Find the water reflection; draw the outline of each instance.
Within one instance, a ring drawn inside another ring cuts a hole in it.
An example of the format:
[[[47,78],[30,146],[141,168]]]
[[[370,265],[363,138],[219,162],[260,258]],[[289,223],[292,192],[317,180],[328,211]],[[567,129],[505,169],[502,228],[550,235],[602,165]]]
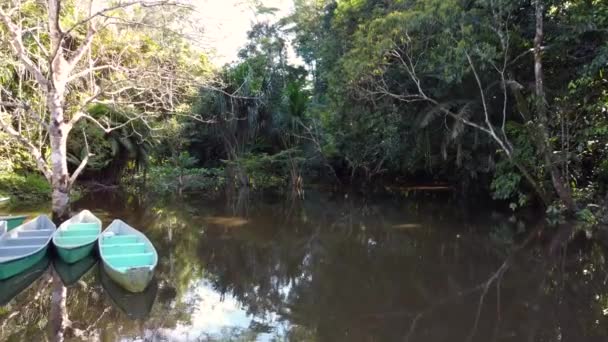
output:
[[[51,293],[65,293],[65,310],[61,330],[66,340],[122,340],[283,341],[604,341],[608,336],[608,291],[605,246],[594,243],[558,245],[536,241],[510,259],[510,251],[525,239],[532,226],[495,214],[467,213],[448,199],[424,197],[403,199],[391,197],[369,200],[309,192],[305,201],[286,202],[279,198],[255,199],[246,193],[226,201],[204,201],[193,198],[167,201],[116,194],[96,194],[83,198],[75,209],[90,208],[107,224],[116,216],[147,233],[156,246],[160,257],[153,291],[137,300],[116,293],[101,281],[97,272],[87,272],[68,289],[53,281],[53,272],[47,272],[0,310],[0,340],[48,340],[49,312],[62,305],[60,300],[51,306]],[[482,286],[503,266],[506,259],[510,261],[487,287]]]
[[[111,299],[113,303],[131,319],[146,319],[149,315],[157,295],[158,283],[154,277],[143,293],[132,293],[125,290],[113,281],[109,277],[102,267],[98,267],[98,276],[105,292]]]
[[[0,306],[3,306],[7,304],[17,295],[26,289],[45,272],[48,267],[50,261],[48,257],[43,257],[42,259],[21,273],[10,278],[0,281]]]
[[[56,272],[65,286],[69,287],[75,284],[85,274],[89,271],[94,268],[98,261],[96,255],[90,255],[72,264],[68,264],[63,261],[58,257],[53,257],[53,267]]]

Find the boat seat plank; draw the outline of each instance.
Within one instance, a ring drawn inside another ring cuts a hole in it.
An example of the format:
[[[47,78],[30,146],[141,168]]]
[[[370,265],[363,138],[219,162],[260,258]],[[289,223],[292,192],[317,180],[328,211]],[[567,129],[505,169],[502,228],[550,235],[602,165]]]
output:
[[[96,233],[95,235],[81,236],[59,236],[55,237],[55,243],[60,244],[58,245],[66,246],[70,245],[75,246],[91,243],[92,243],[97,240],[98,235]]]
[[[124,244],[106,244],[102,245],[102,250],[105,255],[117,255],[137,253],[142,253],[146,252],[146,243],[126,243]]]
[[[96,222],[81,222],[79,223],[72,223],[68,225],[67,226],[68,230],[83,229],[100,229],[100,224]]]
[[[60,230],[58,234],[63,237],[63,236],[67,237],[76,236],[99,235],[100,231],[100,229],[94,228],[78,228],[80,229]]]
[[[47,237],[51,235],[54,231],[49,229],[43,229],[41,230],[26,230],[18,231],[17,236],[20,237]]]
[[[11,250],[23,248],[31,248],[35,247],[37,248],[43,246],[40,244],[36,245],[29,245],[11,246],[2,246],[0,247],[0,251],[5,250]]]
[[[0,241],[0,247],[25,246],[30,245],[37,245],[39,246],[44,244],[48,241],[48,237],[28,237],[26,238],[13,238],[5,239]]]
[[[0,258],[5,258],[9,257],[11,258],[17,256],[25,255],[35,251],[41,248],[40,244],[35,246],[20,246],[4,247],[0,247]]]
[[[154,260],[154,254],[150,252],[151,253],[138,253],[115,255],[105,255],[105,260],[109,263],[114,267],[130,267],[149,266],[153,264]]]
[[[95,238],[99,236],[99,234],[96,234],[92,233],[92,234],[76,236],[64,236],[60,234],[56,236],[56,238],[68,240],[74,240],[86,238],[85,239],[91,238]]]
[[[139,242],[139,236],[135,235],[127,234],[123,235],[105,236],[102,237],[102,245],[111,244],[120,244],[135,243]]]

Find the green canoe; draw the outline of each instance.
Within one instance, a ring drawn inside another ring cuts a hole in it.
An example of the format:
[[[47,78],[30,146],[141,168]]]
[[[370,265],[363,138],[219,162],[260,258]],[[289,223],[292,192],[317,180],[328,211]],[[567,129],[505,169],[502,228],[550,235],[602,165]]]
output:
[[[9,231],[19,226],[24,222],[27,217],[26,215],[22,215],[20,216],[0,216],[0,221],[5,221],[6,223],[6,230]]]
[[[50,241],[56,229],[55,225],[46,215],[42,215],[10,231],[6,232],[0,236],[0,280],[9,278],[24,271],[38,262],[46,255]]]
[[[158,262],[158,256],[155,248],[146,236],[142,233],[120,220],[114,220],[102,234],[98,241],[99,250],[104,269],[107,273],[109,277],[125,289],[131,292],[143,292],[152,279]]]
[[[62,260],[67,263],[74,263],[82,259],[91,254],[101,231],[101,221],[88,210],[84,210],[61,224],[58,228],[53,237],[53,244],[55,245],[57,253]]]

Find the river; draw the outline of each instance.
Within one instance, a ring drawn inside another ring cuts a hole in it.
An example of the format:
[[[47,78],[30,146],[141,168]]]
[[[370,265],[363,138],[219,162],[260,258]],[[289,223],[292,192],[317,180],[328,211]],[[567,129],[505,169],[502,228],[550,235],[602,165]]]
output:
[[[195,195],[180,199],[165,199],[108,192],[88,194],[74,204],[74,210],[91,209],[106,225],[118,217],[147,234],[158,250],[160,258],[153,285],[142,295],[129,295],[105,283],[94,260],[85,275],[65,288],[65,308],[50,300],[55,289],[51,268],[43,267],[25,289],[0,308],[0,341],[40,341],[50,339],[51,312],[61,310],[65,320],[61,327],[65,340],[151,341],[608,341],[608,273],[605,246],[587,241],[556,245],[542,239],[548,226],[531,242],[513,254],[543,223],[541,216],[520,220],[479,203],[465,208],[457,199],[445,194],[393,194],[361,196],[315,192],[307,193],[305,200],[286,200],[282,197],[261,197],[243,193],[232,198],[211,200]],[[27,212],[44,212],[46,208],[28,208]],[[27,210],[16,207],[15,213]]]

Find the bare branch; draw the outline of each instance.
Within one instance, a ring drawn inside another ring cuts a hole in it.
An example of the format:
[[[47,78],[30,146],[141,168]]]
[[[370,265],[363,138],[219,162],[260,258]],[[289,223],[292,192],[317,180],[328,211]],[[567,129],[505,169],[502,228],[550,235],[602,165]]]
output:
[[[90,152],[90,151],[86,135],[84,128],[82,131],[84,139],[85,146],[86,152],[85,156],[77,168],[70,177],[69,184],[71,186],[73,185],[77,178],[84,169],[86,166],[88,162],[90,156],[94,156]]]
[[[135,121],[139,120],[145,117],[150,117],[150,113],[143,113],[129,118],[124,122],[120,124],[113,126],[111,123],[107,122],[105,124],[90,115],[80,111],[73,117],[70,123],[75,123],[81,119],[85,119],[93,123],[101,129],[106,133],[109,133],[115,130],[119,129],[128,125]]]
[[[44,76],[38,67],[31,59],[27,52],[22,40],[22,33],[21,28],[14,24],[7,13],[6,13],[0,7],[0,19],[7,28],[11,38],[10,40],[11,46],[14,52],[25,67],[35,78],[39,85],[45,88],[48,86],[48,80]]]
[[[85,53],[90,47],[94,38],[96,31],[92,25],[88,29],[87,35],[84,41],[80,46],[68,60],[68,64],[72,70],[80,60],[81,60]]]
[[[41,152],[32,142],[27,139],[17,131],[8,123],[4,122],[0,115],[0,129],[1,129],[28,149],[32,156],[34,158],[39,169],[50,182],[52,173],[46,161],[43,157]]]
[[[136,5],[140,5],[143,7],[170,6],[183,6],[189,8],[191,8],[187,5],[179,2],[164,0],[156,1],[152,1],[140,0],[138,1],[120,2],[116,5],[100,10],[96,12],[84,19],[79,21],[76,23],[66,31],[66,34],[70,33],[79,26],[86,24],[96,18],[104,15],[109,12],[120,9],[122,9]]]
[[[96,71],[109,70],[119,71],[122,70],[121,68],[116,66],[110,65],[100,65],[102,66],[98,66],[90,67],[84,70],[78,72],[72,75],[68,78],[68,83],[73,81],[79,78],[88,76],[91,72],[92,73]]]

